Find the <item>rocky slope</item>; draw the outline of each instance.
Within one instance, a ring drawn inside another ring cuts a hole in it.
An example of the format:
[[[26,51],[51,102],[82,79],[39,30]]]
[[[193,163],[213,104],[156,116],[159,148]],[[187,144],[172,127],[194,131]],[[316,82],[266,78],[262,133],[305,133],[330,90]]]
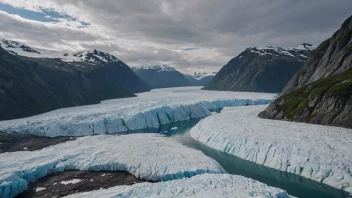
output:
[[[83,56],[78,55],[75,57],[84,59],[80,61],[71,59],[51,58],[42,52],[22,44],[15,43],[8,41],[2,39],[0,50],[0,120],[11,119],[29,116],[49,111],[54,109],[74,106],[98,103],[102,100],[125,97],[131,97],[135,95],[131,92],[146,91],[149,89],[134,73],[127,65],[120,61],[114,56],[95,50],[91,52],[86,52]],[[69,55],[62,55],[65,57]]]
[[[267,109],[258,115],[262,118],[281,119],[321,124],[340,126],[352,128],[352,113],[352,29],[352,15],[344,22],[339,30],[329,39],[323,42],[317,49],[313,51],[307,63],[288,83],[284,89],[280,97],[273,102]]]
[[[249,48],[244,51],[225,65],[217,74],[214,78],[204,89],[211,90],[241,91],[252,92],[264,92],[279,93],[284,87],[284,86],[297,71],[302,68],[307,60],[311,50],[315,48],[312,45],[305,43],[295,48],[267,47],[259,47]]]
[[[185,76],[174,68],[170,66],[164,65],[152,65],[150,66],[133,67],[132,70],[146,83],[152,88],[160,88],[177,87],[188,86],[192,85],[190,83]]]

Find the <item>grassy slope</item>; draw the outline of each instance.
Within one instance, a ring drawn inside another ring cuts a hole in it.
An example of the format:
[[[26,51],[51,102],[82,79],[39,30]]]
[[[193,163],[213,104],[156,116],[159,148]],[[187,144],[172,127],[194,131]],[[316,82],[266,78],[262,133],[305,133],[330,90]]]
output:
[[[301,114],[303,110],[309,108],[308,102],[312,100],[318,96],[344,96],[348,98],[352,98],[352,69],[348,70],[348,71],[332,76],[327,77],[322,79],[306,85],[298,89],[281,96],[276,100],[274,102],[278,109],[284,113],[285,117],[289,119],[293,119]],[[308,119],[312,119],[315,115],[311,115]]]

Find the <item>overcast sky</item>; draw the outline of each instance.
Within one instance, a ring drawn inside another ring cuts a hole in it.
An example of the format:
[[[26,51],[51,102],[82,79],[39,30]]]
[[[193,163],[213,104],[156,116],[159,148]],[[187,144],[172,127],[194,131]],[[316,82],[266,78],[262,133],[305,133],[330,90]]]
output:
[[[77,51],[89,49],[96,49],[112,53],[130,66],[136,66],[146,64],[169,64],[184,72],[203,71],[216,71],[246,48],[254,46],[272,46],[293,47],[305,42],[317,45],[332,35],[339,27],[344,20],[352,14],[352,0],[98,0],[0,0],[0,37],[22,42],[35,47],[65,51]]]

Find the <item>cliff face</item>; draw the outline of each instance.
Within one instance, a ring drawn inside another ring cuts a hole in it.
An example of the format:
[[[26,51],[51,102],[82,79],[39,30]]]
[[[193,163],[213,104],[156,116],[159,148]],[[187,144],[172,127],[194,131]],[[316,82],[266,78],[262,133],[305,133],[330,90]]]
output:
[[[108,64],[104,65],[94,65],[86,63],[67,63],[58,59],[48,59],[28,58],[10,54],[0,47],[0,120],[11,119],[29,116],[49,111],[54,109],[73,106],[99,103],[101,100],[124,97],[131,97],[135,95],[132,92],[128,91],[120,86],[120,80],[115,76],[121,72],[121,66],[112,65]]]
[[[307,60],[311,50],[313,47],[309,44],[305,43],[296,48],[266,47],[256,47],[247,49],[229,62],[220,70],[214,78],[204,89],[211,90],[239,91],[256,92],[268,92],[277,93],[281,92],[285,85],[297,71],[301,69]]]
[[[259,114],[259,117],[274,119],[280,119],[321,124],[339,126],[352,128],[352,36],[352,15],[342,24],[341,29],[336,32],[331,38],[323,42],[317,49],[313,51],[307,63],[288,83],[279,97],[264,111]]]
[[[332,37],[322,43],[317,49],[313,51],[307,63],[302,70],[299,71],[289,82],[284,89],[282,93],[284,94],[297,88],[299,88],[307,84],[326,77],[346,71],[351,68],[352,61],[351,48],[351,43],[352,17],[350,17],[342,24],[341,29],[336,32]]]

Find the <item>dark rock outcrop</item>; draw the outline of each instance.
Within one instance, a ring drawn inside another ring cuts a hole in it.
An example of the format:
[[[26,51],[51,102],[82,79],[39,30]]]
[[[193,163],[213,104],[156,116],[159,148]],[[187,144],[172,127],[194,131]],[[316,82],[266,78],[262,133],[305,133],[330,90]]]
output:
[[[311,49],[313,49],[312,45],[305,43],[296,48],[282,48],[270,47],[258,48],[256,47],[247,49],[229,62],[224,66],[221,69],[213,79],[204,89],[211,90],[238,91],[255,92],[266,92],[277,93],[281,92],[285,85],[297,71],[303,67],[309,56]]]
[[[352,36],[352,15],[344,22],[339,30],[329,39],[323,42],[317,49],[313,51],[307,63],[289,82],[284,89],[281,95],[264,111],[259,114],[261,118],[280,119],[320,124],[347,127],[352,128]]]
[[[131,174],[126,172],[118,171],[111,172],[107,171],[78,171],[72,170],[59,173],[53,173],[36,181],[28,186],[27,190],[15,197],[18,198],[46,198],[63,197],[68,195],[102,189],[106,189],[112,187],[126,185],[133,185],[137,183],[146,182],[146,181],[137,178]],[[67,184],[64,183],[71,181],[77,181]]]

